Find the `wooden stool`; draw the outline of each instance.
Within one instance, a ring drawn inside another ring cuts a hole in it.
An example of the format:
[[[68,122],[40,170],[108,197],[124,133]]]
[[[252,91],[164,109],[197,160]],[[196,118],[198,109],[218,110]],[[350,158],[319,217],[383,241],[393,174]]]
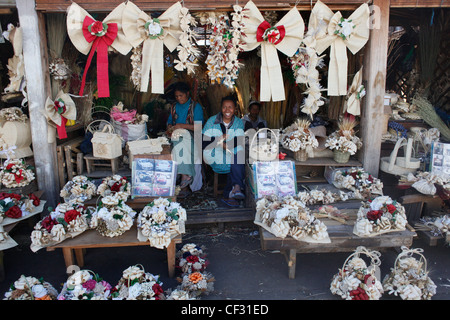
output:
[[[221,191],[222,193],[223,191],[224,190],[219,190],[219,173],[215,172],[214,173],[214,183],[213,185],[214,197],[217,197]],[[221,175],[223,175],[222,173]]]
[[[86,165],[88,174],[89,174],[95,170],[95,167],[103,166],[104,167],[110,167],[112,171],[113,175],[117,173],[119,168],[119,157],[112,159],[104,159],[95,157],[91,154],[83,156],[86,162]]]

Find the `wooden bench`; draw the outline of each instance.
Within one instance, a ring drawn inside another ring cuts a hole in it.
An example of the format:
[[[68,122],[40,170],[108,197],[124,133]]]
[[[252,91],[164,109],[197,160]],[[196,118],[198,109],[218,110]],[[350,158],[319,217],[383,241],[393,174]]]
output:
[[[67,273],[71,273],[69,271],[71,266],[75,265],[74,254],[76,259],[77,264],[80,268],[84,266],[84,250],[90,248],[105,248],[118,247],[141,246],[149,246],[149,242],[142,242],[137,239],[137,228],[135,224],[132,228],[120,236],[110,238],[100,235],[97,230],[91,229],[74,238],[66,240],[60,243],[50,247],[47,247],[47,251],[53,251],[56,249],[61,248],[63,253],[65,264],[67,269]],[[182,242],[182,236],[180,235],[174,238],[166,249],[167,253],[168,273],[170,278],[174,276],[175,264],[176,244]]]
[[[262,227],[260,229],[260,236],[261,246],[263,250],[279,250],[286,256],[288,267],[288,274],[290,279],[295,279],[296,261],[297,253],[324,253],[347,252],[352,252],[359,246],[364,246],[367,248],[378,250],[386,248],[398,248],[402,246],[411,247],[416,233],[407,229],[402,231],[387,233],[372,237],[359,237],[353,233],[353,223],[349,221],[348,224],[340,224],[339,222],[326,218],[321,218],[327,227],[331,243],[309,243],[296,240],[290,237],[282,238],[276,237]]]

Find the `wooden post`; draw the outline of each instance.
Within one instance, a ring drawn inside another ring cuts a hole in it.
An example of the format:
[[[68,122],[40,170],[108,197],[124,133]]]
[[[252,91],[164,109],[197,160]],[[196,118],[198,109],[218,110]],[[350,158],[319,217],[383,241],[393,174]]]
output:
[[[374,14],[371,18],[373,28],[371,28],[368,42],[365,47],[363,77],[367,94],[363,100],[361,116],[361,134],[363,145],[360,156],[360,160],[363,164],[365,170],[375,176],[378,176],[381,148],[381,141],[382,135],[385,131],[384,99],[386,80],[387,59],[389,24],[389,12],[390,0],[374,0],[371,8],[375,7]]]
[[[42,112],[44,108],[46,99],[51,93],[51,87],[48,69],[47,48],[47,43],[44,19],[43,13],[38,14],[35,9],[35,0],[17,0],[16,3],[20,25],[23,30],[23,50],[25,73],[27,83],[26,88],[28,99],[28,104],[35,164],[37,178],[39,189],[45,191],[47,202],[49,206],[55,207],[59,200],[59,193],[58,170],[56,152],[56,143],[47,143],[47,122],[45,117]]]

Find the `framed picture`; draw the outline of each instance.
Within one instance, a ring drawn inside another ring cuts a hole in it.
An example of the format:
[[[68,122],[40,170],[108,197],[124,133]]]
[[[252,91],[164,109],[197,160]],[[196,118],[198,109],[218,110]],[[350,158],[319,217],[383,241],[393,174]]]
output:
[[[255,196],[256,200],[265,196],[275,195],[283,197],[286,196],[295,196],[297,193],[297,186],[295,170],[295,161],[255,161],[253,164],[253,172],[256,189]]]
[[[446,174],[450,174],[450,144],[446,143],[437,142],[433,142],[431,152],[431,172],[436,174],[440,174],[444,173]]]
[[[156,159],[144,157],[134,157],[132,164],[132,190],[131,194],[132,198],[137,197],[165,197],[174,196],[175,192],[176,176],[176,163],[171,160],[161,159]]]

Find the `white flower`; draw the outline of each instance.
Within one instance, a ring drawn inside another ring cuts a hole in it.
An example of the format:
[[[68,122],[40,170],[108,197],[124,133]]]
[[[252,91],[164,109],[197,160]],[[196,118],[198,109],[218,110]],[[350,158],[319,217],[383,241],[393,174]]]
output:
[[[46,288],[43,285],[39,284],[32,287],[33,296],[37,298],[41,298],[45,296],[48,292]]]
[[[141,293],[141,284],[139,283],[135,283],[133,286],[129,287],[128,292],[128,299],[131,300],[135,300]]]
[[[343,19],[338,25],[337,31],[342,34],[345,38],[344,39],[348,38],[352,33],[354,28],[355,28],[355,25],[351,20],[347,19]]]

